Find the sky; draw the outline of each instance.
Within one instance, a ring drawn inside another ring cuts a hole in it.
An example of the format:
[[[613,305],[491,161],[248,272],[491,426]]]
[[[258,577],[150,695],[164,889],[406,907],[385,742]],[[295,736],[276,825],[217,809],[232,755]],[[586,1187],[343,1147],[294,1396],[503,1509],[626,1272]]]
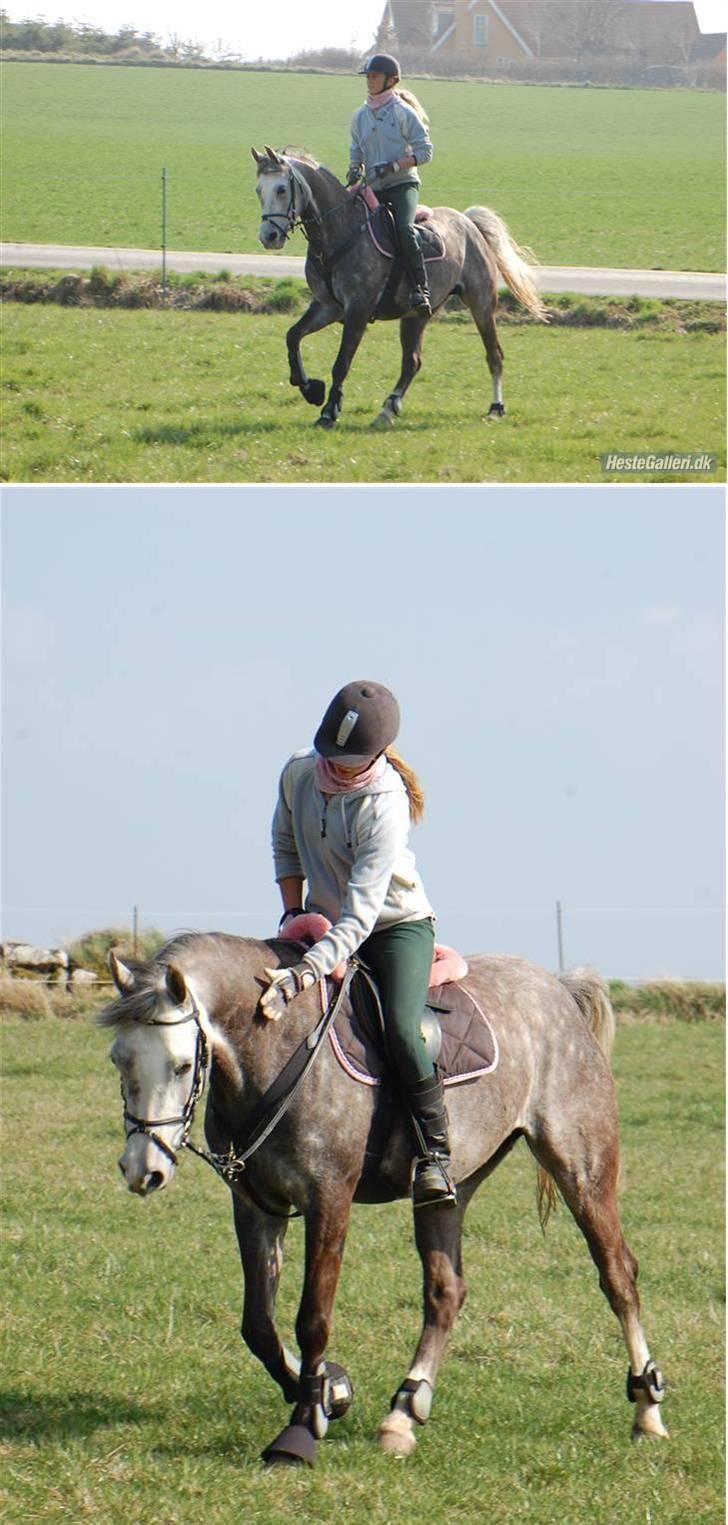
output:
[[[96,926],[129,925],[135,904],[145,925],[270,935],[280,914],[270,859],[270,823],[280,769],[291,751],[308,745],[332,693],[355,677],[371,677],[393,688],[402,707],[401,749],[423,778],[428,808],[412,842],[443,940],[465,951],[509,951],[556,966],[556,900],[562,901],[566,964],[589,962],[611,977],[722,978],[722,703],[723,507],[720,487],[591,487],[5,488],[2,522],[3,686],[3,936],[54,946]]]
[[[111,33],[130,22],[141,31],[150,31],[165,40],[174,34],[218,50],[218,44],[248,60],[289,57],[302,50],[331,46],[351,47],[362,53],[369,51],[384,10],[384,0],[357,0],[356,5],[342,5],[340,0],[278,0],[272,5],[246,3],[232,7],[227,0],[208,0],[202,11],[195,0],[118,0],[80,0],[69,9],[59,0],[56,5],[38,5],[35,9],[24,0],[10,0],[6,7],[12,21],[36,14],[102,26]],[[696,12],[702,31],[725,29],[723,0],[696,0]],[[666,5],[676,0],[662,0]]]

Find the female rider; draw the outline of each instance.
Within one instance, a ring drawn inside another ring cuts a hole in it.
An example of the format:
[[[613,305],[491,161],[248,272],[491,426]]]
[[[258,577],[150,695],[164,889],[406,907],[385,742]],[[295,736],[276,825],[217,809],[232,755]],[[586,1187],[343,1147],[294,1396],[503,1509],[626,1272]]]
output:
[[[360,72],[367,76],[368,99],[354,114],[351,126],[350,166],[347,178],[347,185],[356,183],[364,176],[381,201],[389,205],[394,215],[401,252],[411,284],[410,307],[414,313],[429,314],[431,310],[426,268],[414,227],[420,182],[416,167],[432,160],[433,149],[427,130],[428,118],[414,94],[395,87],[400,81],[399,62],[388,54],[376,54],[368,60]]]
[[[410,824],[422,815],[423,795],[416,775],[391,747],[399,731],[399,707],[391,691],[377,683],[359,679],[341,689],[329,705],[314,739],[314,750],[295,752],[282,771],[272,831],[274,865],[284,907],[280,926],[304,910],[303,881],[307,880],[306,910],[322,913],[333,925],[293,968],[266,971],[271,981],[260,1002],[265,1016],[276,1020],[291,1000],[354,953],[359,954],[377,979],[390,1055],[405,1097],[425,1140],[425,1153],[414,1160],[413,1205],[455,1202],[455,1189],[449,1175],[448,1125],[442,1084],[427,1053],[420,1028],[434,949],[434,917],[407,843]]]

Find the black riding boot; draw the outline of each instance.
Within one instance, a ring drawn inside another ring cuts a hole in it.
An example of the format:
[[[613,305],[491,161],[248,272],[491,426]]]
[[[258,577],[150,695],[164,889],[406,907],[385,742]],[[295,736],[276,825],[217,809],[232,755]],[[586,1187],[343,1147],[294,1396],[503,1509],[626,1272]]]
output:
[[[450,1150],[447,1115],[442,1081],[435,1074],[407,1089],[407,1098],[413,1114],[418,1150],[414,1163],[413,1180],[413,1207],[437,1203],[453,1206],[456,1200],[456,1189],[450,1175]]]
[[[406,266],[411,285],[409,296],[410,311],[418,315],[431,314],[431,304],[428,280],[424,258],[419,248],[416,254],[407,259]]]

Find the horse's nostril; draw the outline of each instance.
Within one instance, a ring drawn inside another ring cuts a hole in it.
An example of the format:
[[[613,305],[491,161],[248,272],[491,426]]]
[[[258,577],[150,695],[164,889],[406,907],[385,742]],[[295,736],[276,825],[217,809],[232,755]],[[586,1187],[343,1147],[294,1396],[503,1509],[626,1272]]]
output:
[[[160,1171],[154,1171],[149,1174],[147,1182],[147,1191],[151,1192],[163,1185],[164,1177]]]

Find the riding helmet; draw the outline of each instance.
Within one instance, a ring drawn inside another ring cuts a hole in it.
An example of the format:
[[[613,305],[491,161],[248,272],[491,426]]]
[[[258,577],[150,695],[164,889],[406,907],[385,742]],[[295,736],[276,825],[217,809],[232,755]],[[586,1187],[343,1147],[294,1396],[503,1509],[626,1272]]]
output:
[[[399,731],[400,713],[397,701],[389,689],[371,680],[357,680],[348,684],[337,693],[329,705],[314,738],[314,748],[321,757],[345,761],[348,757],[374,758],[384,751],[395,739]]]
[[[365,75],[371,73],[383,73],[386,77],[395,76],[401,78],[400,66],[398,60],[392,56],[385,54],[376,54],[371,56],[358,72]]]

